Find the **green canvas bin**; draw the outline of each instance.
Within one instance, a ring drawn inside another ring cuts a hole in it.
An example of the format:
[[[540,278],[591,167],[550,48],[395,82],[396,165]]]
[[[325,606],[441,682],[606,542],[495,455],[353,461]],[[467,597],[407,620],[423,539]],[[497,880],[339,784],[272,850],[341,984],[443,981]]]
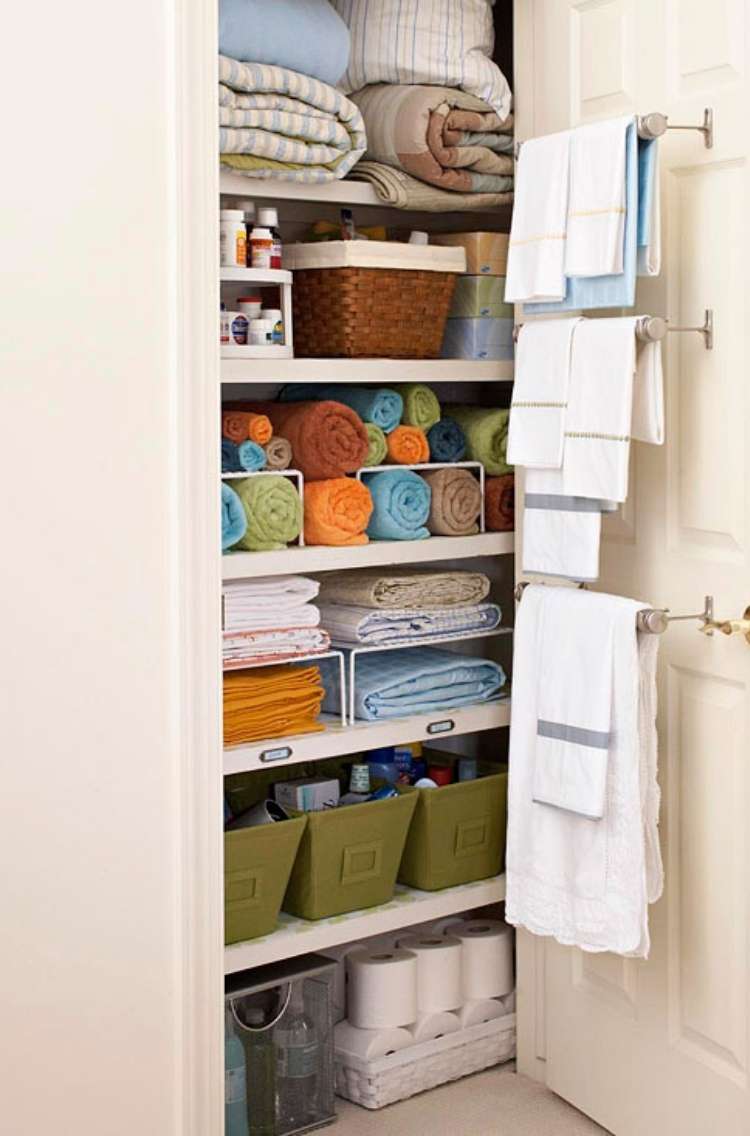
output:
[[[410,828],[398,877],[399,882],[426,891],[438,890],[498,875],[504,869],[507,807],[507,770],[474,780],[455,783],[435,789],[420,789],[413,821]]]
[[[310,921],[385,903],[393,897],[397,874],[410,824],[417,802],[417,791],[410,790],[398,797],[315,812],[307,814],[308,821],[282,906],[285,911]]]
[[[302,816],[280,822],[228,831],[224,835],[225,943],[230,944],[268,934],[275,930],[283,898],[308,818]]]

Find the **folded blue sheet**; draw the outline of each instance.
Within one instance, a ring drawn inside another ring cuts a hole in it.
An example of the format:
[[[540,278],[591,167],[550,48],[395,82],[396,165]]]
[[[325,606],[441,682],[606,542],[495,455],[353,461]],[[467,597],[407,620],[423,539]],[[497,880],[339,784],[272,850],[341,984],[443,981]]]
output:
[[[403,412],[403,398],[397,391],[387,388],[371,388],[342,384],[288,384],[282,388],[280,395],[281,401],[292,402],[315,400],[319,401],[330,400],[337,401],[349,407],[357,413],[363,421],[375,424],[385,433],[389,433],[400,424]]]
[[[326,0],[219,0],[219,52],[239,61],[278,65],[318,79],[335,87],[348,66],[350,47],[350,32],[345,22]]]
[[[237,493],[226,483],[221,484],[221,515],[222,537],[222,552],[236,544],[245,534],[247,527],[247,520],[245,510]]]
[[[376,473],[363,479],[372,496],[373,510],[366,534],[373,540],[415,540],[426,539],[430,534],[425,525],[429,515],[431,500],[431,489],[424,480],[409,469],[394,469]]]
[[[447,710],[497,699],[506,681],[506,676],[501,666],[492,660],[472,657],[433,647],[419,647],[387,652],[375,652],[357,657],[355,676],[355,716],[362,719],[377,720],[402,717],[443,709]],[[336,711],[339,693],[332,683],[323,706],[324,710]]]
[[[427,437],[430,449],[430,461],[435,462],[458,462],[464,458],[466,450],[466,439],[463,431],[457,422],[449,417],[443,417],[440,421],[434,424],[427,433]]]

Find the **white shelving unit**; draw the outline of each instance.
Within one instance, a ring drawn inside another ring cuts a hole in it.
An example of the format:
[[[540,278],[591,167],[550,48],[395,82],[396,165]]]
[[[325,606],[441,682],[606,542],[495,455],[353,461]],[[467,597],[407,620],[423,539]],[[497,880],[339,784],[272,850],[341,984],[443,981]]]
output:
[[[340,382],[384,385],[407,382],[442,383],[512,383],[514,370],[512,361],[428,359],[402,359],[291,358],[275,360],[246,359],[234,356],[221,360],[221,380],[223,384],[259,382]]]
[[[275,345],[222,345],[221,352],[222,364],[264,360],[274,368],[283,359],[291,360],[293,356],[292,277],[291,271],[280,269],[264,269],[222,266],[220,270],[220,282],[224,284],[245,285],[253,285],[260,288],[267,287],[278,288],[284,328],[284,343]]]

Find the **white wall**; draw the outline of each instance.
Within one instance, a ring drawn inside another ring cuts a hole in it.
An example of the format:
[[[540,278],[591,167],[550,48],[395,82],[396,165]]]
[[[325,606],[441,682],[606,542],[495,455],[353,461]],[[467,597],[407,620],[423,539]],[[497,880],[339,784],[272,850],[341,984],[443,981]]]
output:
[[[0,719],[2,767],[0,786],[0,1127],[9,1136],[170,1136],[178,1133],[179,1029],[177,778],[170,533],[170,443],[173,385],[169,316],[172,295],[171,188],[168,0],[131,0],[123,6],[45,1],[15,5],[5,16],[0,77],[4,157],[0,191],[2,288],[0,350],[0,548]]]

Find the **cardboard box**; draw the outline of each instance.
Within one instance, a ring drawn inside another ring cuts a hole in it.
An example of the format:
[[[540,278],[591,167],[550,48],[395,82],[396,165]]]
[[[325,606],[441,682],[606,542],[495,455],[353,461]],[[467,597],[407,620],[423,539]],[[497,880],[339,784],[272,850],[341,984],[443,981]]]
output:
[[[308,778],[279,782],[274,787],[275,801],[285,809],[301,812],[313,812],[337,806],[340,798],[340,787],[338,779],[316,778]]]

